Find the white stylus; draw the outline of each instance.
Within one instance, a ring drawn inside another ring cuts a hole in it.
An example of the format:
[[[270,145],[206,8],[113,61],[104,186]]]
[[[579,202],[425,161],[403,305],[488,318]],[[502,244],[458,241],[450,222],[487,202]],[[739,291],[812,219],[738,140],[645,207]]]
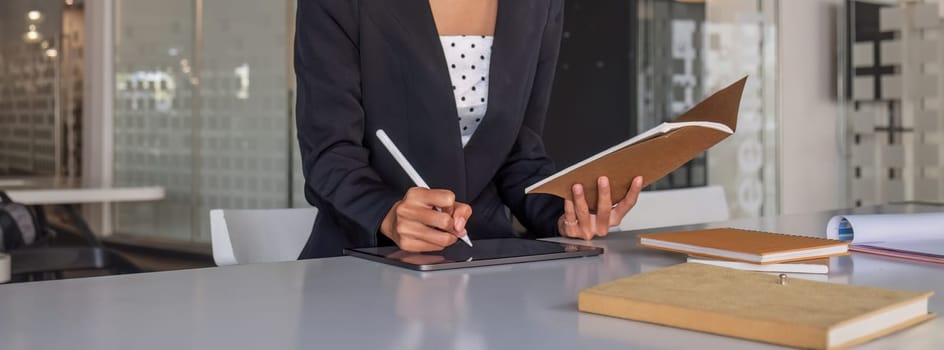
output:
[[[428,185],[421,177],[389,137],[382,129],[379,129],[375,132],[377,137],[415,184],[418,187],[429,189]],[[471,247],[473,245],[468,236],[468,235],[459,238]],[[441,208],[435,207],[436,211],[442,211]]]

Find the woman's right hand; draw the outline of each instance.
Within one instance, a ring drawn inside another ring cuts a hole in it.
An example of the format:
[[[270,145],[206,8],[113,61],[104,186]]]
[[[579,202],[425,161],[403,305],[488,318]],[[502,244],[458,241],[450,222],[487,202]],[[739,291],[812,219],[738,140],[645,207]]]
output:
[[[471,207],[467,204],[455,201],[455,194],[449,190],[414,187],[409,189],[402,199],[394,204],[386,215],[381,225],[380,231],[392,240],[404,251],[415,252],[438,251],[455,243],[457,238],[467,235],[465,226],[472,212]],[[442,209],[441,213],[436,208]]]

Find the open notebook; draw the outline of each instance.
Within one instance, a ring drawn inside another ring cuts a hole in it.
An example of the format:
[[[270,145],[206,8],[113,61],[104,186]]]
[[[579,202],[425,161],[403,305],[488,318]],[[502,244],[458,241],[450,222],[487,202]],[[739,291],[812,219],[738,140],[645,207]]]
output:
[[[827,226],[827,237],[834,239],[851,242],[850,250],[921,261],[937,263],[944,263],[944,213],[921,213],[915,214],[844,215],[832,217]]]
[[[576,183],[584,185],[587,202],[591,210],[595,210],[597,199],[596,179],[601,176],[609,176],[612,200],[616,202],[624,198],[635,176],[642,176],[644,180],[643,187],[648,186],[697,156],[735,132],[741,96],[747,80],[746,76],[717,92],[671,122],[666,122],[558,172],[526,188],[525,193],[542,193],[555,195],[567,199],[572,199],[571,187]]]

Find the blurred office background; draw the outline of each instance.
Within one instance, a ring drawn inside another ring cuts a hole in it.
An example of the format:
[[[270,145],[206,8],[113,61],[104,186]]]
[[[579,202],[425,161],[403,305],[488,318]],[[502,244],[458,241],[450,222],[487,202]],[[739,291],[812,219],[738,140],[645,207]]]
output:
[[[936,1],[760,0],[566,0],[562,49],[544,141],[561,168],[680,114],[712,92],[744,76],[751,76],[742,101],[738,133],[649,188],[660,189],[721,185],[733,217],[751,217],[902,201],[944,202],[940,96],[944,92],[941,8]],[[209,253],[209,210],[216,208],[281,208],[306,206],[294,127],[294,75],[292,64],[295,0],[0,0],[0,177],[56,177],[94,186],[161,186],[167,193],[161,201],[85,206],[84,213],[98,234],[118,245]]]

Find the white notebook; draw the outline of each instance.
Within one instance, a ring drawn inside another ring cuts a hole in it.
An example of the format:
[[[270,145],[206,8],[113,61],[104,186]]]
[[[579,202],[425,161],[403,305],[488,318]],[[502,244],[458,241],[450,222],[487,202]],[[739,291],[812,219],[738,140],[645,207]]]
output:
[[[829,270],[828,258],[814,260],[818,262],[803,263],[805,262],[782,263],[768,264],[764,265],[735,261],[730,261],[699,257],[689,256],[687,261],[747,271],[753,271],[779,273],[827,274]]]

